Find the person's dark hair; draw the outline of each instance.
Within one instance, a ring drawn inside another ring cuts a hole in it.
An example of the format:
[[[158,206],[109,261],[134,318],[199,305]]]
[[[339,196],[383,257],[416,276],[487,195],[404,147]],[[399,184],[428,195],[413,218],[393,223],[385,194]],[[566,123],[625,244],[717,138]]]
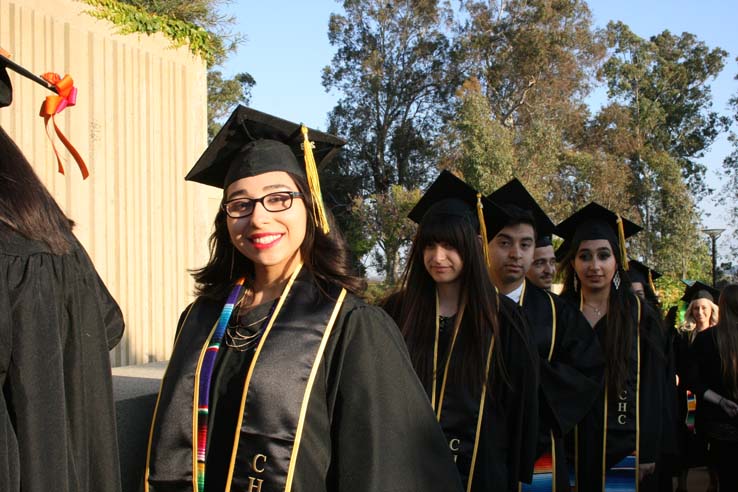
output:
[[[628,375],[628,370],[633,341],[634,325],[636,321],[632,315],[632,304],[636,302],[628,275],[624,272],[618,245],[608,241],[617,264],[617,268],[621,281],[618,289],[611,283],[603,346],[603,350],[606,361],[606,376],[611,394],[618,394],[625,386]],[[573,264],[582,241],[578,241],[571,246],[562,262],[564,270],[564,283],[561,295],[579,301],[581,286],[579,281],[579,288],[575,290],[574,279],[576,275]]]
[[[504,222],[504,227],[515,226],[521,224],[526,224],[531,226],[534,231],[534,239],[537,240],[538,236],[535,219],[535,217],[532,211],[524,209],[512,204],[505,204],[504,209],[508,216],[508,219]]]
[[[723,383],[729,394],[727,396],[734,401],[738,401],[738,284],[731,284],[723,288],[719,300],[720,315],[718,323],[713,329],[722,367]]]
[[[360,295],[366,288],[366,281],[354,274],[349,249],[330,212],[326,208],[326,215],[331,229],[327,236],[316,226],[312,212],[312,197],[305,179],[292,173],[288,173],[302,194],[308,217],[305,237],[300,248],[304,266],[320,281],[337,284],[355,294]],[[219,208],[215,218],[214,231],[209,239],[210,251],[210,259],[204,267],[192,271],[196,284],[196,294],[219,301],[225,299],[232,288],[234,280],[243,276],[249,279],[253,278],[254,270],[253,262],[244,256],[232,245],[227,227],[225,212]]]
[[[0,221],[17,233],[29,239],[44,242],[53,254],[66,254],[72,249],[72,232],[73,222],[68,219],[36,174],[31,165],[18,147],[2,128],[0,128],[0,196]]]
[[[414,239],[407,264],[398,290],[385,301],[385,308],[396,321],[406,341],[413,365],[422,382],[427,386],[432,385],[434,330],[436,319],[436,287],[434,281],[424,266],[423,255],[425,247],[437,243],[445,243],[456,249],[462,260],[460,303],[466,301],[464,316],[456,343],[459,348],[460,364],[454,364],[449,370],[449,380],[454,383],[469,384],[477,388],[486,378],[486,348],[491,329],[493,335],[498,341],[500,335],[497,294],[488,274],[475,224],[470,220],[450,215],[442,215],[421,223]],[[493,354],[494,374],[500,375],[505,382],[509,381],[503,360],[500,343],[496,343]]]

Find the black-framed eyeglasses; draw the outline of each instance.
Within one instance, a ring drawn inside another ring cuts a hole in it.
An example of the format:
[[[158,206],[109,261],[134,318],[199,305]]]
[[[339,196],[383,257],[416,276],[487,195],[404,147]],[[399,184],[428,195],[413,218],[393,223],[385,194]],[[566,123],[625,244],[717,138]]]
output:
[[[267,194],[259,198],[237,198],[224,202],[221,206],[228,216],[232,218],[241,218],[249,216],[253,214],[256,204],[260,202],[266,211],[273,212],[280,212],[288,209],[292,206],[294,198],[303,198],[302,192],[288,191],[280,191]]]

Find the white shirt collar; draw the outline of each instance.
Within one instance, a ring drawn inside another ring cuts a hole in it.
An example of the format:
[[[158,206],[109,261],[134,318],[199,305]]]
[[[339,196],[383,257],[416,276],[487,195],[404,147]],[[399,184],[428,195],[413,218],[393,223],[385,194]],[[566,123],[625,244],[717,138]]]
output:
[[[513,300],[515,303],[519,303],[523,290],[525,284],[525,280],[522,281],[519,287],[507,294],[506,295],[509,299]]]

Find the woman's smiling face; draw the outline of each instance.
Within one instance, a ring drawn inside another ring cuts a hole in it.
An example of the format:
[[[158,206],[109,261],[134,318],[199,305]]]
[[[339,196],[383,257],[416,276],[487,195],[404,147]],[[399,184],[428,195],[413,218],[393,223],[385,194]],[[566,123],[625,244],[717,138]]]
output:
[[[302,260],[300,249],[305,237],[308,217],[304,201],[299,197],[294,197],[288,209],[275,212],[268,211],[262,203],[255,203],[252,214],[245,217],[237,218],[227,217],[227,225],[231,241],[237,250],[247,258],[252,261],[257,269],[261,266],[266,268],[288,273]],[[288,173],[281,171],[274,171],[239,179],[230,184],[226,189],[225,202],[239,198],[258,199],[268,194],[282,191],[287,192],[299,192],[298,187]]]

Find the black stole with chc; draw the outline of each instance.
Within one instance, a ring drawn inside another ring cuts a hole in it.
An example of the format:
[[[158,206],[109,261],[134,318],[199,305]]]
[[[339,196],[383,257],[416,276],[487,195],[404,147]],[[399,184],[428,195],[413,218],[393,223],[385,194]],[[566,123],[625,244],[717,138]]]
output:
[[[311,273],[299,267],[293,274],[280,298],[256,348],[245,380],[238,428],[234,430],[234,443],[226,488],[267,492],[291,490],[310,394],[329,336],[346,294],[339,286],[329,285],[321,291]],[[196,492],[196,461],[197,388],[200,366],[213,331],[204,328],[217,322],[218,309],[206,309],[208,316],[197,315],[203,310],[192,308],[181,329],[157,400],[149,442],[146,473],[146,488],[159,484],[191,482]]]

